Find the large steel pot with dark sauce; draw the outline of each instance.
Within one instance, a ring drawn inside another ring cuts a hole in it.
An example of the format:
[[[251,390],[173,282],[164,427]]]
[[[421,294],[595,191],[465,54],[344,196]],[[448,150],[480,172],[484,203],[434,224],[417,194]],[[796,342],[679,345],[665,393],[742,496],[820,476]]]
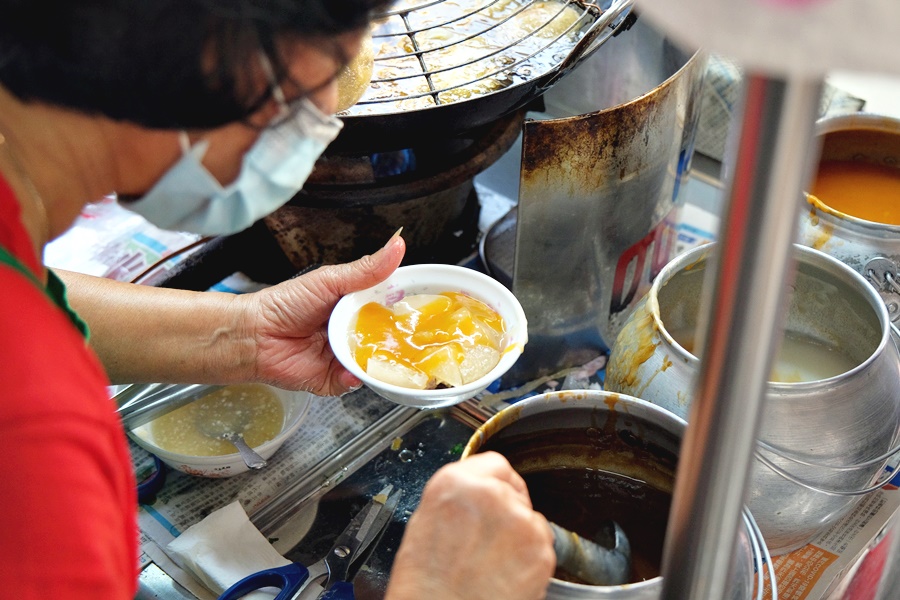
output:
[[[549,393],[525,399],[499,412],[474,433],[463,452],[463,458],[489,449],[503,454],[526,481],[535,509],[552,521],[589,539],[596,539],[598,530],[607,526],[610,520],[618,523],[629,540],[632,552],[632,571],[629,583],[612,586],[591,586],[558,569],[547,590],[548,600],[624,599],[658,599],[662,590],[660,566],[680,443],[686,423],[674,414],[634,397],[603,391],[569,391]],[[766,547],[749,512],[745,512],[735,557],[735,572],[728,599],[743,600],[761,596]]]

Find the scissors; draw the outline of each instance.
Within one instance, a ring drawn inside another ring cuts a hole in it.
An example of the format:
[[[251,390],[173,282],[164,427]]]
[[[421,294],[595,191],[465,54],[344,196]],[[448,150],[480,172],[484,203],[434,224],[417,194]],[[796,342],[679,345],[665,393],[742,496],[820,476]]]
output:
[[[370,500],[362,510],[357,513],[329,551],[323,558],[308,567],[295,563],[272,569],[266,569],[252,574],[233,584],[217,600],[237,600],[258,589],[275,586],[281,590],[274,600],[296,600],[311,583],[326,578],[323,584],[324,590],[316,600],[355,600],[352,584],[349,580],[350,566],[369,545],[377,539],[391,519],[400,496],[399,491],[390,496],[393,486],[389,485]]]

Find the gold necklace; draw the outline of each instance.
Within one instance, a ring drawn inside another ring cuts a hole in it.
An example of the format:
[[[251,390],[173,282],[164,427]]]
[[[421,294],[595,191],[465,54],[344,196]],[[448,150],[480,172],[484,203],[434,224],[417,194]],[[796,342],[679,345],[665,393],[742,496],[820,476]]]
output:
[[[13,150],[12,145],[9,141],[4,133],[0,130],[0,144],[5,150],[6,155],[10,163],[15,170],[21,182],[27,190],[38,212],[43,225],[45,238],[41,242],[46,243],[51,240],[50,233],[50,224],[48,215],[44,201],[36,186],[16,154]]]

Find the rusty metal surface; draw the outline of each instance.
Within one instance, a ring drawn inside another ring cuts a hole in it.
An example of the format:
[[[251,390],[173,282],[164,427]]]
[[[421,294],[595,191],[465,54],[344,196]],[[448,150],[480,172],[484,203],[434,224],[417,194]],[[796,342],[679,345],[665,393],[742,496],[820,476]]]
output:
[[[395,203],[350,207],[322,208],[286,205],[264,220],[284,253],[298,270],[314,264],[335,264],[349,261],[378,250],[400,226],[407,245],[406,262],[457,262],[474,250],[478,215],[477,199],[472,193],[472,180],[451,189],[424,197]],[[454,232],[462,234],[454,237]]]
[[[597,85],[628,86],[633,79],[626,69],[659,69],[656,87],[634,90],[630,101],[578,116],[525,123],[513,287],[526,312],[532,340],[509,379],[525,380],[573,365],[606,349],[633,306],[672,255],[680,201],[678,191],[692,151],[705,58],[701,52],[692,56],[659,40],[660,34],[646,27],[636,27],[626,36],[643,36],[649,41],[642,46],[640,38],[619,49],[618,39],[602,48],[591,60],[618,61],[618,80],[600,79]],[[635,59],[629,53],[648,50],[659,55],[655,64]]]

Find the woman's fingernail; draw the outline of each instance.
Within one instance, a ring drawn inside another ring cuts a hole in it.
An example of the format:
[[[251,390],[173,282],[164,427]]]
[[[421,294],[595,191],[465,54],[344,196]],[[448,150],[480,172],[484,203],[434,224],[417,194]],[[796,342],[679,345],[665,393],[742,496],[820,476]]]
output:
[[[349,387],[349,389],[341,394],[340,393],[340,397],[343,397],[354,392],[358,390],[362,387],[362,383],[360,383],[360,384]]]
[[[383,249],[390,247],[394,243],[397,238],[401,237],[401,233],[404,227],[399,228],[387,241],[379,252]]]

